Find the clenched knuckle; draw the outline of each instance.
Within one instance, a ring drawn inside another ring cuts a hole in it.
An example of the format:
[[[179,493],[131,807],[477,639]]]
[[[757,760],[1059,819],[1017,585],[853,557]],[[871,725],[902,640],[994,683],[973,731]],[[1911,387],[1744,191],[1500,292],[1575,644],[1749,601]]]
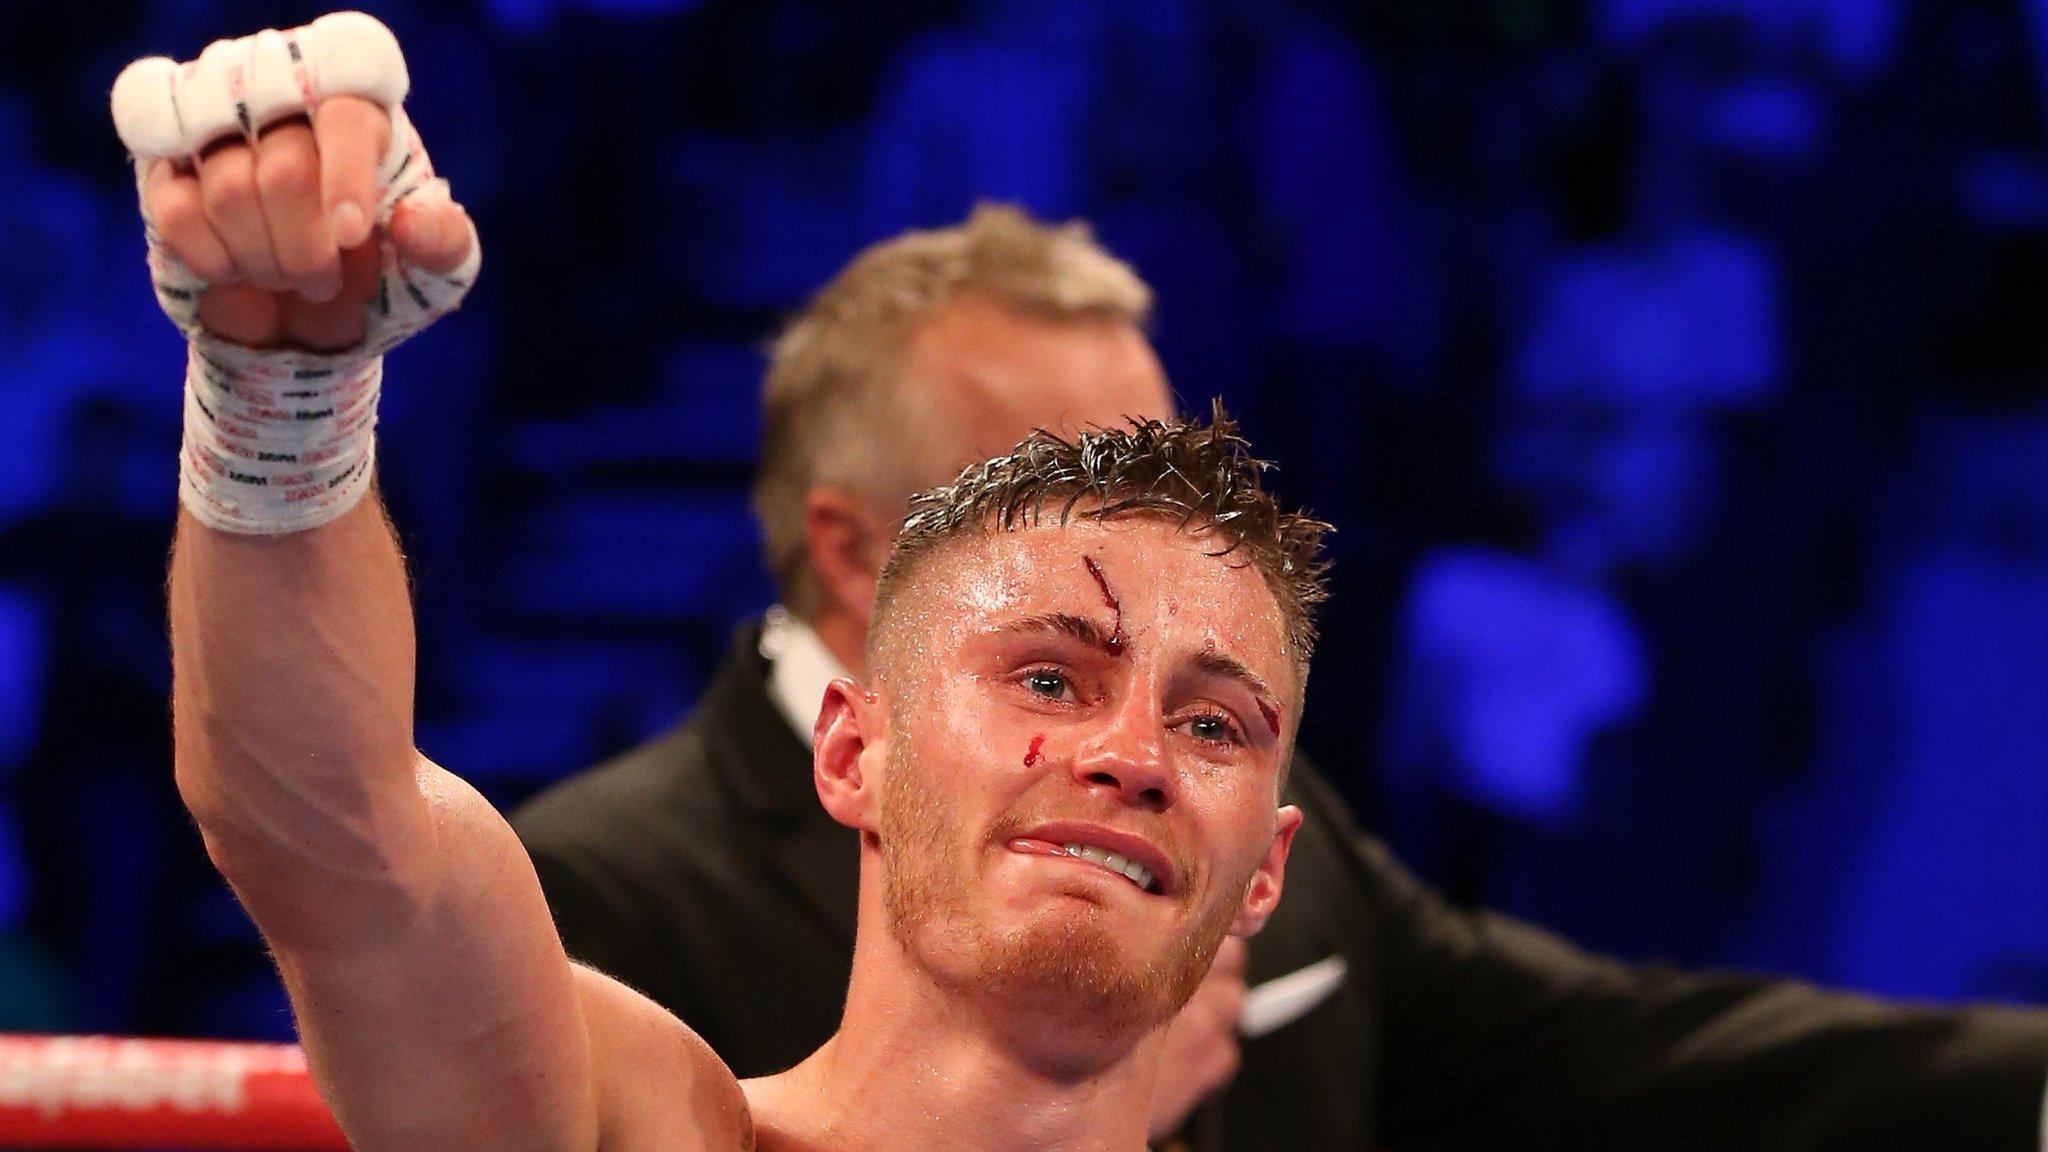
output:
[[[318,187],[318,173],[312,157],[297,149],[267,151],[259,161],[257,178],[262,194],[267,201],[306,199],[316,194]]]
[[[218,279],[232,270],[223,261],[216,245],[212,241],[196,195],[183,195],[160,200],[155,209],[155,219],[159,234],[171,255],[193,272],[206,279]]]
[[[188,243],[197,230],[205,226],[204,216],[195,191],[188,186],[168,186],[156,190],[151,199],[151,217],[160,233],[172,244]]]
[[[253,207],[255,200],[255,190],[251,174],[245,168],[215,173],[203,182],[202,195],[207,210],[216,220],[245,213]]]

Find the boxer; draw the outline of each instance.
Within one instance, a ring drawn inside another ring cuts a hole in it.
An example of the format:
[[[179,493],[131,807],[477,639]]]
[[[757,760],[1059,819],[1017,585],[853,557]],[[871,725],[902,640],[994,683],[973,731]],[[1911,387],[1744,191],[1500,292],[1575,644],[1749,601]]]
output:
[[[369,17],[341,13],[304,28],[213,44],[193,63],[141,62],[115,84],[115,121],[136,161],[157,296],[190,340],[178,534],[170,580],[177,783],[214,859],[273,947],[317,1081],[356,1148],[1141,1148],[1167,1022],[1194,991],[1225,938],[1255,934],[1276,904],[1298,811],[1279,804],[1322,594],[1319,522],[1281,510],[1222,412],[1206,427],[1145,421],[1069,441],[1045,434],[917,499],[878,584],[864,685],[835,681],[817,721],[813,774],[826,811],[860,833],[859,924],[846,1010],[838,1033],[793,1070],[741,1084],[681,1022],[624,986],[567,959],[518,840],[480,795],[413,747],[413,628],[401,555],[374,493],[374,431],[384,352],[461,302],[481,259],[475,233],[398,108],[409,83],[395,40]]]

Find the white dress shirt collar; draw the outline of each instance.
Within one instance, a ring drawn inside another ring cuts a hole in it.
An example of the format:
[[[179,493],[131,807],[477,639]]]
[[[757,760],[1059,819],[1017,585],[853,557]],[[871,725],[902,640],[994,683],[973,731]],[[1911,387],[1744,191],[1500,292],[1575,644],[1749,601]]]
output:
[[[769,689],[776,706],[805,745],[811,746],[814,727],[828,685],[836,678],[851,676],[847,669],[837,660],[812,628],[777,604],[766,612],[758,649],[771,666]]]

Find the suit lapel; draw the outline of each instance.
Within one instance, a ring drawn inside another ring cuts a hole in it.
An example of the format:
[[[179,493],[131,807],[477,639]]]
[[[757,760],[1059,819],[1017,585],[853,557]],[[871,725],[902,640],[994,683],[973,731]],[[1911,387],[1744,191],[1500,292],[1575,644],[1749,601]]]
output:
[[[767,872],[796,897],[836,939],[851,948],[858,898],[858,840],[855,832],[836,823],[823,810],[816,797],[809,746],[796,735],[769,694],[770,663],[759,652],[760,628],[757,621],[740,629],[730,651],[707,689],[698,711],[710,764],[749,821],[748,848],[758,852]]]

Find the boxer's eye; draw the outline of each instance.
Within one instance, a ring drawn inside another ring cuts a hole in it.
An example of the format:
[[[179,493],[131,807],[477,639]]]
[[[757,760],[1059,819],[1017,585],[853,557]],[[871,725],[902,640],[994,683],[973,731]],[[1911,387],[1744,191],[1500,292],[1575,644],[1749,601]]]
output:
[[[1049,700],[1072,700],[1075,695],[1071,683],[1063,671],[1050,667],[1039,667],[1025,670],[1019,681],[1033,694]]]
[[[1188,717],[1182,721],[1182,727],[1191,735],[1201,741],[1220,744],[1243,744],[1245,740],[1239,727],[1225,714],[1219,711],[1203,711]]]

